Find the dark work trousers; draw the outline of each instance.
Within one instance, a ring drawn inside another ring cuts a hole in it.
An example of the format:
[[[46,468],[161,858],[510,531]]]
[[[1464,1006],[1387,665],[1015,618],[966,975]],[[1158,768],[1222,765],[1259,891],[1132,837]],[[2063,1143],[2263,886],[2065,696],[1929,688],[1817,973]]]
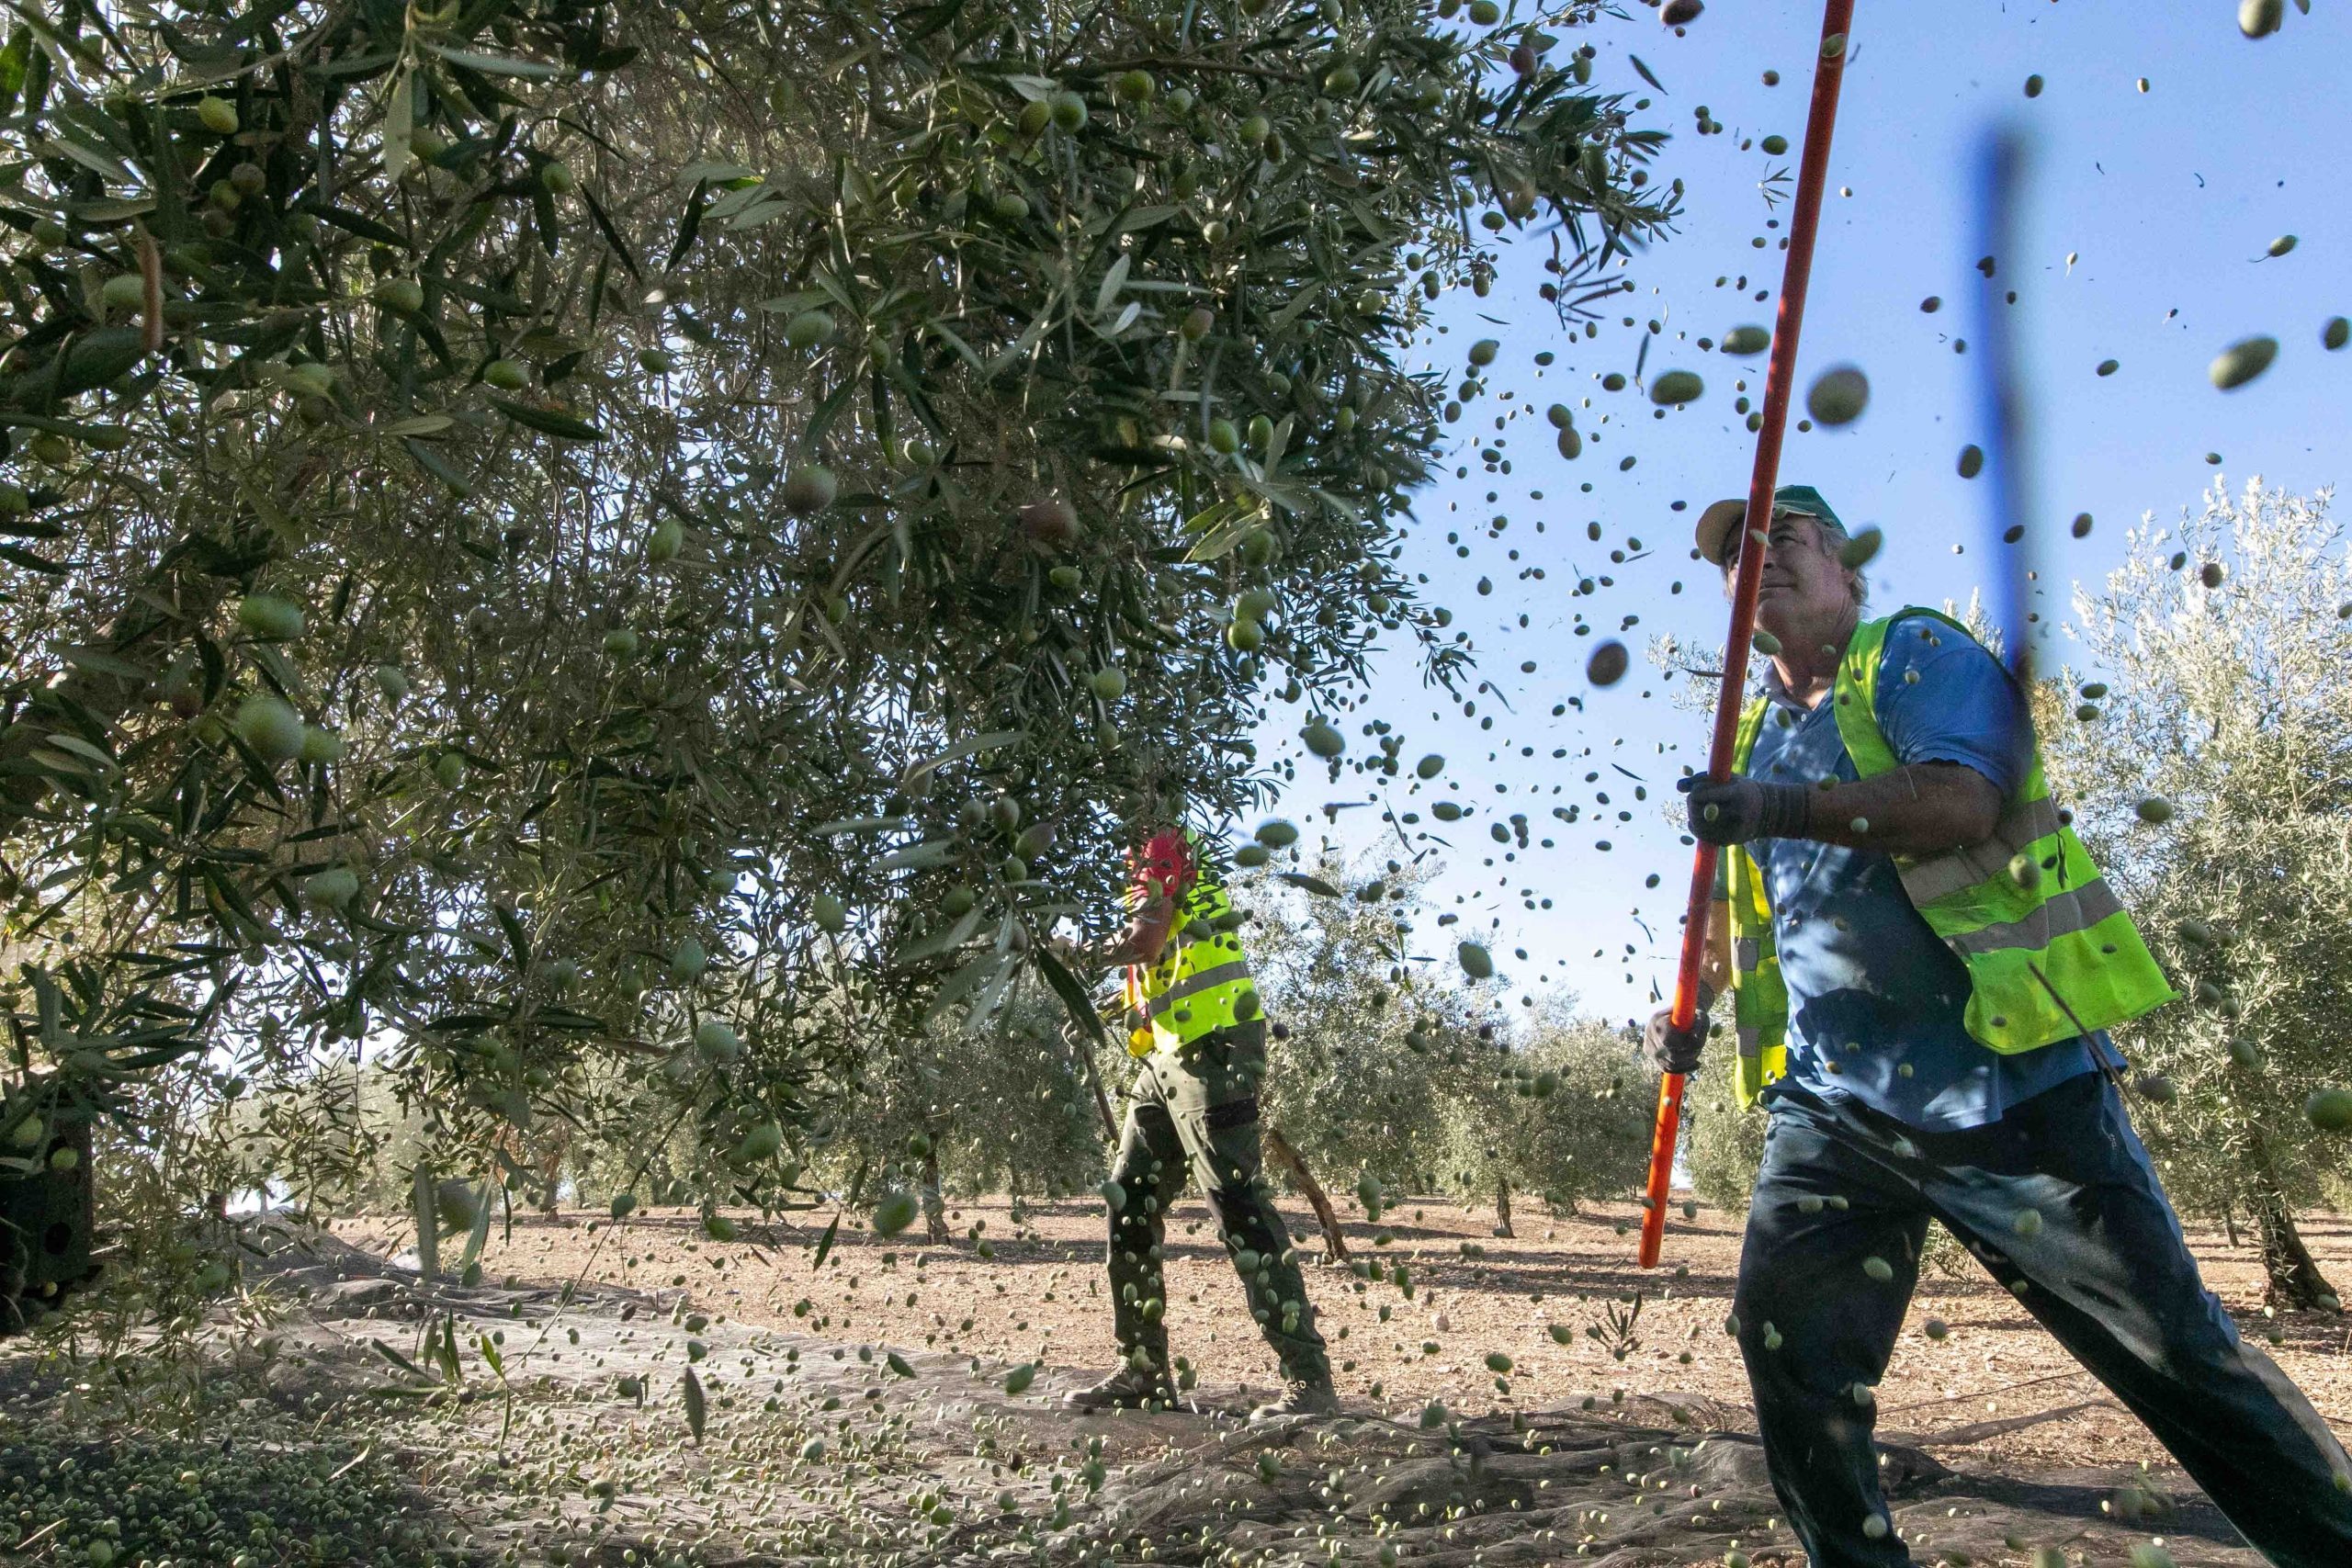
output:
[[[1741,1260],[1734,1309],[1774,1490],[1816,1568],[1897,1568],[1913,1561],[1885,1518],[1872,1445],[1873,1390],[1886,1369],[1916,1281],[1928,1217],[1943,1223],[2034,1315],[2154,1433],[2249,1542],[2278,1568],[2342,1568],[2352,1562],[2352,1463],[2323,1418],[2270,1359],[2244,1343],[2217,1299],[2204,1288],[2179,1226],[2111,1081],[2093,1072],[2021,1101],[1996,1124],[1960,1132],[1922,1134],[1866,1108],[1775,1092]],[[1882,1259],[1892,1278],[1872,1278]]]
[[[1190,1179],[1202,1190],[1241,1280],[1253,1315],[1289,1378],[1328,1383],[1329,1364],[1285,1229],[1261,1178],[1257,1095],[1266,1061],[1264,1023],[1254,1021],[1201,1037],[1180,1053],[1160,1050],[1140,1060],[1112,1178],[1124,1198],[1110,1213],[1108,1263],[1118,1345],[1132,1363],[1139,1350],[1163,1373],[1169,1365],[1161,1261],[1166,1212]]]

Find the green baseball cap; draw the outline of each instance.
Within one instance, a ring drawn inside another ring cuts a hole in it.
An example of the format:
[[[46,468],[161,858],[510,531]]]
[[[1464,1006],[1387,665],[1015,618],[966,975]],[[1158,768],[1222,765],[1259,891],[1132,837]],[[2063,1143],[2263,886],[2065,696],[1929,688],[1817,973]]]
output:
[[[1743,524],[1747,507],[1747,496],[1721,500],[1706,508],[1698,520],[1693,538],[1702,558],[1713,564],[1723,565],[1734,531]],[[1779,487],[1774,497],[1775,514],[1785,512],[1813,516],[1827,531],[1844,538],[1849,535],[1832,508],[1813,486],[1793,484]]]

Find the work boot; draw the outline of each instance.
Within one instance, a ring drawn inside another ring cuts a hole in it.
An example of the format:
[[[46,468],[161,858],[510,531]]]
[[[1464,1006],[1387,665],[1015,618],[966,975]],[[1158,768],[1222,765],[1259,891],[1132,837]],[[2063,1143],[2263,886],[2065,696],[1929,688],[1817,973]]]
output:
[[[1067,1394],[1063,1403],[1067,1408],[1081,1411],[1098,1411],[1111,1409],[1173,1409],[1177,1395],[1162,1371],[1138,1368],[1128,1362],[1096,1385]]]
[[[1329,1381],[1294,1377],[1287,1380],[1283,1396],[1252,1409],[1249,1419],[1253,1425],[1291,1416],[1336,1415],[1340,1407],[1334,1390]]]

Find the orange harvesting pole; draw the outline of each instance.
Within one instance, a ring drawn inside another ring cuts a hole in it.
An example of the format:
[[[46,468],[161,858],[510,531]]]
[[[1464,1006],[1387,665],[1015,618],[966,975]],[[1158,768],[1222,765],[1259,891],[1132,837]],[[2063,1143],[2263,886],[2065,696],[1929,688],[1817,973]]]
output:
[[[1768,528],[1794,374],[1854,0],[1826,0],[1763,401],[1747,513],[1750,529]],[[1739,551],[1724,667],[1715,711],[1708,768],[1712,779],[1729,778],[1765,554],[1763,541],[1752,533]],[[1686,1076],[1668,1072],[1661,1081],[1645,1192],[1638,1258],[1641,1268],[1656,1268],[1661,1254],[1672,1166],[1679,1131]],[[1699,980],[1717,862],[1717,846],[1701,840],[1696,847],[1671,1015],[1678,1027],[1695,1022]]]

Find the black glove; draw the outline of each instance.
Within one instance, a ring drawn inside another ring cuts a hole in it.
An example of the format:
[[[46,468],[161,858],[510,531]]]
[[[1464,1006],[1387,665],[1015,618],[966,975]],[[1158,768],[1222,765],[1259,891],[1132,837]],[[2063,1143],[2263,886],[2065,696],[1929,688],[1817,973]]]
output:
[[[1671,1005],[1654,1013],[1646,1027],[1644,1042],[1645,1053],[1651,1064],[1662,1073],[1688,1074],[1697,1069],[1708,1027],[1708,1013],[1714,998],[1713,989],[1703,981],[1699,984],[1696,1012],[1689,1029],[1678,1031],[1671,1022]]]
[[[1677,787],[1688,795],[1689,830],[1698,839],[1719,845],[1744,844],[1758,838],[1804,838],[1809,836],[1813,790],[1803,784],[1763,783],[1737,775],[1718,784],[1703,774],[1690,774],[1679,780]]]

